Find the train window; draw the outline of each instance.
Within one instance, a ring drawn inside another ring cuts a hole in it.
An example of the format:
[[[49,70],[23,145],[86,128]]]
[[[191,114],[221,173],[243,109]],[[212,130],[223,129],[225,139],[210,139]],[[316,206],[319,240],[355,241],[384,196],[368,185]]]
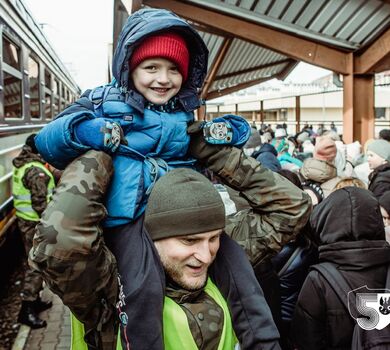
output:
[[[52,118],[51,109],[51,94],[50,94],[46,92],[45,95],[45,103],[44,108],[45,112],[45,117],[46,119],[50,119]]]
[[[5,118],[22,118],[22,100],[21,95],[22,87],[22,83],[21,79],[19,79],[5,72],[4,73],[4,112]]]
[[[47,69],[45,68],[44,72],[45,86],[45,90],[44,88],[45,93],[44,104],[44,113],[45,119],[51,119],[52,117],[51,95],[52,93],[51,89],[52,83],[51,76],[52,78],[51,72]]]
[[[51,77],[50,70],[49,72],[46,68],[45,71],[45,87],[49,88],[50,90],[51,88]]]
[[[19,71],[20,67],[20,49],[5,37],[3,35],[3,62],[4,62],[12,67],[18,69]]]
[[[59,98],[57,96],[53,96],[53,112],[55,117],[58,113],[59,115]]]
[[[55,95],[59,95],[59,82],[55,77],[54,81],[53,92]]]
[[[40,118],[40,114],[39,91],[39,64],[33,58],[29,57],[28,62],[29,81],[30,109],[31,118]]]

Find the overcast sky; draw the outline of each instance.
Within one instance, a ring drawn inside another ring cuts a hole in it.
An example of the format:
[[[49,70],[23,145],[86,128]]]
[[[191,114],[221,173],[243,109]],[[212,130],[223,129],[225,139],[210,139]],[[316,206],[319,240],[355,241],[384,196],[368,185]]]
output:
[[[82,90],[95,87],[106,83],[108,67],[108,45],[112,42],[113,20],[113,0],[24,0],[37,22],[42,24],[43,31],[66,66]],[[301,62],[294,71],[287,77],[286,81],[306,83],[330,73],[329,71],[306,64]]]
[[[43,30],[57,53],[81,88],[83,90],[104,84],[107,80],[108,60],[108,44],[112,42],[113,22],[113,0],[24,0],[37,22],[42,24]]]

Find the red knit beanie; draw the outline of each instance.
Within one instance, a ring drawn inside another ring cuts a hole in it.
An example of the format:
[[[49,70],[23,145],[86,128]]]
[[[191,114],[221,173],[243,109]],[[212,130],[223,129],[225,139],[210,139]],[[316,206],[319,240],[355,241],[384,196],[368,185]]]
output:
[[[331,161],[335,159],[337,152],[335,141],[329,137],[317,137],[313,155],[313,157],[319,160],[327,161]]]
[[[131,71],[137,67],[144,60],[155,57],[165,58],[173,62],[177,65],[178,69],[182,76],[184,81],[187,79],[189,66],[190,55],[184,38],[177,34],[171,32],[168,32],[148,37],[142,41],[140,45],[136,47],[130,59],[129,65]]]

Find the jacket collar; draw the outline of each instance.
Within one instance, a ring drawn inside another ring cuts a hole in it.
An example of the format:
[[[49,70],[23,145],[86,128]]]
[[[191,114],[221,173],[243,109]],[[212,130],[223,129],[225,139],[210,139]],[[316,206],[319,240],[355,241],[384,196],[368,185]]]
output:
[[[168,108],[171,112],[179,108],[179,107],[186,112],[190,112],[200,107],[201,103],[196,94],[179,92],[175,99],[175,103],[174,108]],[[134,90],[130,90],[125,93],[125,102],[135,109],[141,113],[143,113],[145,108],[147,108],[159,111],[160,108],[150,103],[140,94]],[[156,107],[152,108],[149,108],[151,105]],[[161,109],[165,109],[166,104]],[[169,100],[167,104],[171,103]],[[165,111],[169,112],[168,110]]]

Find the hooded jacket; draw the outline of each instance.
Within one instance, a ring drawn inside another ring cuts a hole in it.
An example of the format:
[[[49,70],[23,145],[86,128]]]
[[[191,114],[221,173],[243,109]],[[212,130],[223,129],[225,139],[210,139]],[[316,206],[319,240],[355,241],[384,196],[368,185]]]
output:
[[[319,262],[330,262],[335,264],[349,284],[352,290],[366,285],[369,289],[383,289],[385,285],[387,269],[390,262],[390,246],[385,240],[385,234],[378,203],[369,191],[354,187],[345,187],[333,193],[315,208],[310,219],[310,223],[314,233],[320,239],[319,256]],[[351,342],[355,321],[349,314],[327,281],[316,271],[311,271],[307,277],[299,296],[293,320],[292,331],[298,349],[351,349]]]
[[[143,213],[147,200],[147,196],[156,180],[170,168],[180,166],[192,166],[195,162],[187,154],[189,139],[186,126],[194,120],[193,110],[199,107],[198,90],[202,85],[207,71],[208,50],[198,33],[183,20],[168,10],[143,9],[130,16],[121,32],[114,55],[112,68],[115,79],[112,84],[87,91],[78,101],[60,114],[56,120],[46,126],[36,138],[36,145],[43,158],[59,169],[63,169],[74,159],[91,148],[79,142],[73,133],[78,124],[88,119],[100,117],[119,123],[124,131],[128,145],[121,145],[113,156],[115,172],[107,196],[108,217],[105,222],[105,226],[117,226],[134,220]],[[189,75],[176,97],[175,107],[169,112],[146,108],[146,99],[135,90],[131,81],[128,62],[134,49],[143,38],[167,30],[174,30],[180,33],[186,40],[190,53]],[[91,133],[91,137],[96,137],[96,133]]]
[[[336,185],[341,179],[341,178],[337,176],[337,171],[336,167],[332,164],[326,161],[320,160],[313,158],[309,158],[304,161],[302,168],[300,170],[300,175],[306,180],[310,180],[319,183],[322,190],[325,198],[330,194]]]
[[[369,185],[368,189],[372,192],[377,199],[379,199],[385,192],[390,190],[390,165],[387,161],[386,163],[380,166],[373,170],[373,171],[369,176]]]
[[[274,146],[271,145],[266,143],[261,146],[260,150],[253,155],[254,158],[267,168],[275,172],[278,172],[281,168],[280,162],[279,161],[277,157],[277,152]]]

